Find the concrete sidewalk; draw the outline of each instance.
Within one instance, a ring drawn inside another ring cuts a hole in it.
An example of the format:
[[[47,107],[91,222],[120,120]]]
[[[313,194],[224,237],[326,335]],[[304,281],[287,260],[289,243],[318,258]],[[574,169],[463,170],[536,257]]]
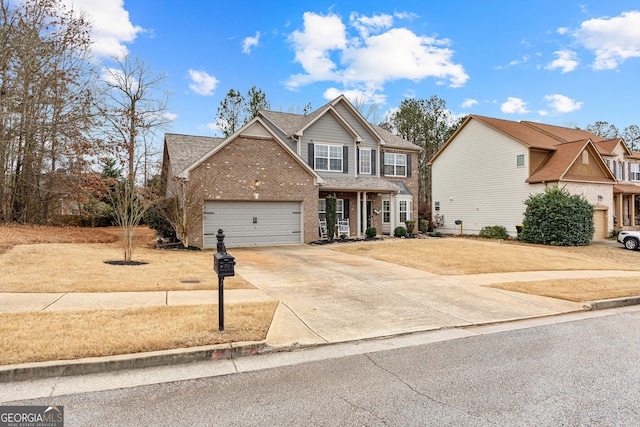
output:
[[[388,337],[410,333],[499,323],[525,319],[539,318],[604,307],[628,305],[640,302],[640,298],[619,299],[608,303],[585,304],[495,289],[486,285],[517,281],[610,277],[640,277],[640,272],[616,271],[551,271],[450,276],[442,276],[377,260],[341,253],[321,247],[301,246],[285,246],[272,248],[234,249],[237,264],[236,271],[258,289],[225,290],[225,305],[248,301],[280,301],[265,342],[255,343],[239,343],[217,346],[77,361],[52,362],[0,367],[0,382],[151,366],[208,359],[233,358],[238,355]],[[169,291],[164,292],[68,293],[30,294],[0,294],[0,312],[46,312],[68,310],[112,309],[172,305],[217,304],[217,291]]]

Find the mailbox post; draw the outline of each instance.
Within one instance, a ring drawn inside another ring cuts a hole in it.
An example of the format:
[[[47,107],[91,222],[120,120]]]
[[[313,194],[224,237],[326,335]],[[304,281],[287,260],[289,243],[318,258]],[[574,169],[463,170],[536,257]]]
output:
[[[222,229],[219,229],[216,235],[217,241],[217,251],[214,255],[214,269],[218,277],[218,328],[220,332],[224,332],[224,278],[236,275],[234,271],[235,262],[235,258],[227,253],[224,241],[225,236]]]

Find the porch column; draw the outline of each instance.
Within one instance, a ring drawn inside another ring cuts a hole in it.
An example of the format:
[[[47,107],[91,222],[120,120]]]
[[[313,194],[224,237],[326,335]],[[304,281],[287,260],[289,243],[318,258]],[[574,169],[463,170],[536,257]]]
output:
[[[390,192],[390,236],[393,237],[394,235],[394,231],[396,227],[396,216],[397,210],[396,203],[397,203],[394,192]]]
[[[356,228],[357,232],[356,236],[359,240],[361,237],[361,193],[359,190],[357,193],[357,204],[356,202],[357,208],[357,216],[356,214],[357,221]]]
[[[631,227],[635,227],[635,195],[633,194],[629,197],[631,197],[629,210],[630,212],[630,223]]]
[[[363,193],[364,222],[363,220],[361,232],[364,236],[366,230],[368,218],[367,203],[367,193],[365,190]]]
[[[624,217],[623,206],[623,193],[619,193],[617,196],[617,214],[618,224],[617,224],[619,229],[623,229],[623,225],[624,221],[623,222]]]

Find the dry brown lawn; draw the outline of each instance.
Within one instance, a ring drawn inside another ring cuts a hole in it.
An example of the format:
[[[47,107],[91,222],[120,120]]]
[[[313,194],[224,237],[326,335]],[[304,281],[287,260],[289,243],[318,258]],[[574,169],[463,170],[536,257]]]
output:
[[[549,280],[529,282],[512,282],[492,285],[493,288],[563,299],[576,302],[582,302],[624,297],[636,296],[640,296],[640,278],[626,277],[619,277],[615,278],[581,279]]]
[[[564,270],[640,270],[639,257],[640,253],[633,253],[617,247],[594,246],[579,248],[564,248],[522,244],[511,241],[496,241],[468,238],[390,239],[381,241],[331,245],[332,249],[343,252],[372,258],[423,270],[442,275],[452,275],[531,271]]]
[[[140,226],[135,235],[134,260],[148,263],[143,265],[108,265],[103,261],[122,260],[121,229],[117,227],[95,228],[8,225],[0,227],[0,292],[94,292],[217,289],[217,277],[213,269],[212,252],[165,250],[154,249],[154,231]],[[39,313],[0,313],[0,365],[123,354],[233,342],[264,340],[278,302],[258,303],[225,305],[225,333],[217,332],[217,306],[176,306],[119,310],[74,311]],[[225,279],[225,289],[254,288],[237,274]]]
[[[331,248],[339,251],[373,258],[443,275],[475,274],[528,271],[567,270],[621,270],[640,271],[640,252],[627,251],[621,246],[597,244],[585,247],[554,247],[524,244],[513,241],[495,241],[473,238],[447,238],[443,239],[399,239],[332,246]],[[541,281],[503,283],[492,287],[508,290],[580,302],[640,295],[640,278],[603,277],[595,279],[549,280]]]
[[[154,233],[146,227],[141,227],[137,230],[133,260],[147,263],[143,265],[111,265],[104,262],[123,260],[123,254],[119,228],[69,228],[14,226],[0,228],[0,244],[6,247],[4,253],[0,253],[0,269],[2,276],[0,283],[0,292],[96,292],[176,290],[217,290],[218,279],[213,269],[213,254],[207,251],[161,250],[154,248]],[[246,289],[254,287],[240,276],[225,278],[225,289]]]
[[[39,313],[10,313],[0,314],[0,365],[115,355],[245,341],[259,341],[265,339],[277,305],[276,301],[265,303],[235,304],[225,307],[225,332],[219,333],[217,327],[217,305],[155,307],[126,310],[107,310]]]

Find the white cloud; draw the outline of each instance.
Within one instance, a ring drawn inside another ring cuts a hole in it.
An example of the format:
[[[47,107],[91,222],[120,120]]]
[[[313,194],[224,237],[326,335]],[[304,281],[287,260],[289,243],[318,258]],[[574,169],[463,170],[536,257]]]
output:
[[[358,15],[355,11],[350,16],[350,22],[353,27],[357,29],[360,34],[363,38],[367,38],[371,32],[377,33],[392,26],[393,22],[393,16],[387,14],[375,15],[371,17],[363,16]]]
[[[579,63],[576,59],[577,56],[575,52],[567,50],[560,50],[553,53],[559,57],[553,61],[545,67],[545,69],[552,70],[557,69],[561,69],[561,73],[565,73],[570,72],[575,70],[579,64]]]
[[[287,82],[287,88],[294,90],[305,85],[320,81],[331,81],[341,83],[348,90],[380,91],[386,82],[403,79],[418,81],[430,77],[448,81],[451,87],[463,86],[469,78],[462,66],[452,61],[453,51],[448,48],[449,40],[432,37],[420,36],[405,28],[391,28],[394,19],[389,15],[376,15],[372,17],[365,17],[355,14],[351,15],[350,24],[357,31],[357,36],[351,36],[341,18],[335,14],[321,15],[306,11],[304,15],[304,27],[302,31],[297,30],[292,33],[289,39],[295,52],[296,61],[302,65],[305,73],[291,76]]]
[[[545,110],[539,110],[538,113],[540,116],[544,117],[549,115],[549,112]]]
[[[583,22],[578,30],[574,31],[574,37],[585,48],[594,52],[596,57],[592,67],[597,70],[615,69],[628,58],[640,57],[640,11],[623,12],[620,16],[611,18],[607,17],[591,19]]]
[[[519,98],[513,97],[508,97],[507,101],[501,105],[501,111],[506,114],[524,114],[529,112],[526,106],[526,102]]]
[[[256,32],[256,35],[253,37],[248,37],[243,40],[243,47],[242,51],[246,54],[250,54],[253,47],[258,46],[260,37],[260,32]]]
[[[476,105],[478,105],[478,101],[474,99],[466,98],[463,102],[461,106],[463,107],[461,108],[470,108]]]
[[[210,75],[206,72],[197,70],[190,69],[188,72],[191,80],[189,87],[191,90],[197,94],[205,96],[209,96],[213,95],[216,87],[219,82],[215,77]]]
[[[567,34],[569,31],[570,30],[566,27],[561,27],[557,29],[557,33],[561,35]]]
[[[70,9],[86,12],[92,25],[91,35],[92,43],[91,50],[94,56],[99,57],[109,57],[114,56],[119,58],[123,57],[129,52],[125,44],[133,42],[139,33],[145,32],[141,27],[133,25],[130,21],[128,11],[125,9],[123,0],[63,0],[65,5]]]
[[[178,118],[178,114],[166,112],[162,114],[162,116],[165,120],[172,121],[176,120]]]
[[[372,104],[381,105],[386,103],[386,95],[381,94],[369,89],[359,90],[361,89],[342,90],[335,88],[328,88],[323,94],[324,98],[328,100],[334,99],[340,95],[343,94],[350,102],[355,103]]]
[[[546,95],[545,99],[550,107],[556,112],[561,113],[568,113],[580,109],[584,102],[578,102],[566,96],[559,94],[554,94],[552,95]]]
[[[310,12],[305,12],[303,16],[304,26],[304,31],[295,31],[288,37],[294,48],[296,61],[300,63],[307,74],[299,74],[291,76],[287,84],[290,90],[317,81],[338,79],[335,73],[336,65],[330,57],[330,51],[335,50],[342,50],[347,46],[346,28],[339,16],[331,14],[323,16]]]

